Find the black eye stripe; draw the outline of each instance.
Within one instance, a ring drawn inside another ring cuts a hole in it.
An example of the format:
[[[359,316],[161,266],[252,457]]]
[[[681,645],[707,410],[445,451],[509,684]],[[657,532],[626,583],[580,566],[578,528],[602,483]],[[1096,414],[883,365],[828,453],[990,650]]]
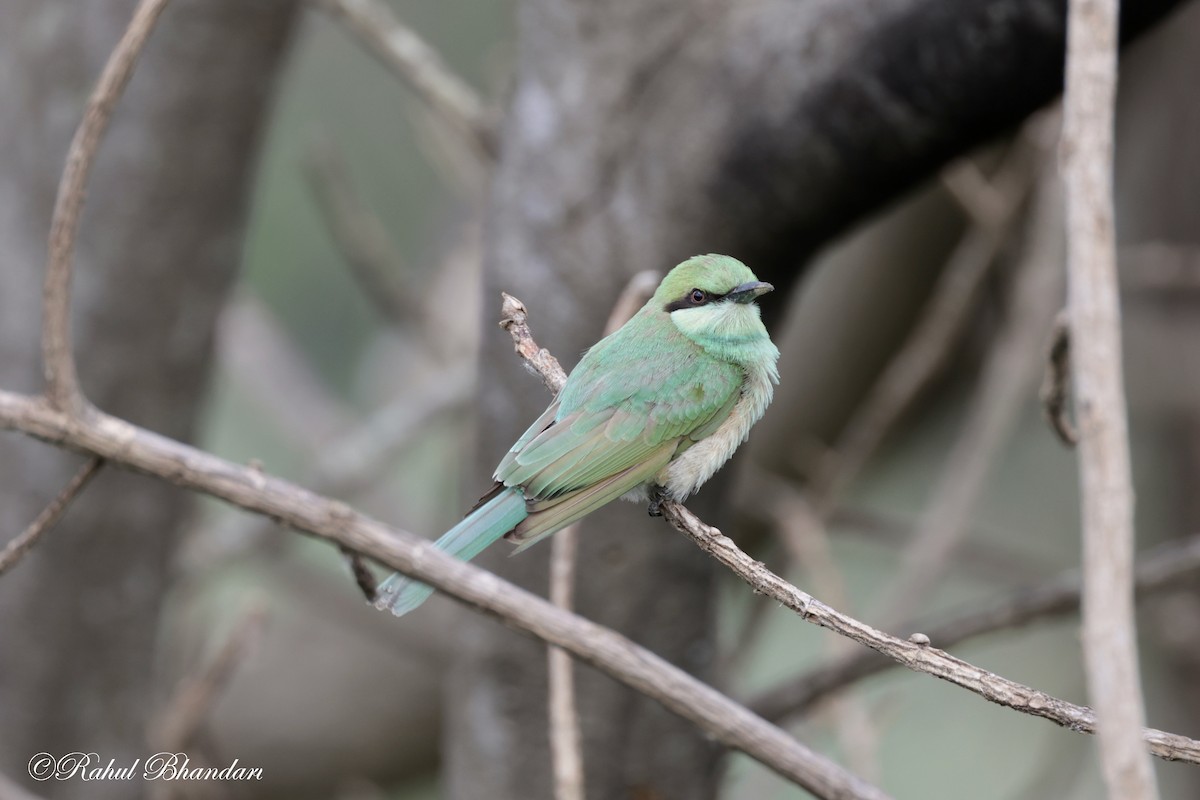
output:
[[[715,294],[693,287],[686,292],[682,297],[671,302],[664,306],[664,310],[668,313],[678,310],[699,307],[719,301],[725,298],[727,294]],[[697,303],[693,298],[693,293],[700,292],[705,296],[702,300]]]

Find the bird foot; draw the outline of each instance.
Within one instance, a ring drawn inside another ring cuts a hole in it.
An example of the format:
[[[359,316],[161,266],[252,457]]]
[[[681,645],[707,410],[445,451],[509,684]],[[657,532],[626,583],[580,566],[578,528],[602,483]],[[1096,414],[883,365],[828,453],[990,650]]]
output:
[[[650,517],[663,517],[662,503],[667,497],[660,487],[655,486],[650,488],[648,493],[649,497],[649,502],[647,510]]]

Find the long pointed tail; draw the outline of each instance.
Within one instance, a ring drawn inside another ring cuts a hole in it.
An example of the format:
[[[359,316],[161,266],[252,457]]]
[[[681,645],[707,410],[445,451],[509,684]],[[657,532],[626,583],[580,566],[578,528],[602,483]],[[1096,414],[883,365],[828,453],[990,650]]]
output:
[[[511,488],[505,490],[470,514],[436,541],[436,547],[465,561],[470,560],[522,521],[527,515],[524,497],[520,490]],[[428,585],[394,572],[379,587],[374,604],[376,608],[390,610],[395,616],[401,616],[417,608],[434,592]]]

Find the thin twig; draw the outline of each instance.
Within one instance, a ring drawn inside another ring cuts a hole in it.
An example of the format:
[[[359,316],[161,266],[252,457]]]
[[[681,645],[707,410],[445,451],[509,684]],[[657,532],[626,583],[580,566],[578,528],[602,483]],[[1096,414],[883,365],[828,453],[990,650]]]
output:
[[[563,610],[485,570],[441,552],[423,537],[387,526],[340,502],[315,494],[289,482],[158,435],[99,411],[84,418],[71,417],[51,407],[44,399],[0,390],[0,429],[18,430],[49,443],[102,456],[116,465],[155,476],[181,487],[204,493],[357,552],[431,586],[523,632],[560,647],[701,727],[718,741],[742,751],[821,798],[880,798],[886,795],[776,727],[765,722],[723,694],[615,632]],[[1194,757],[1200,762],[1200,743]]]
[[[931,646],[923,640],[906,641],[887,634],[835,610],[789,583],[749,556],[718,530],[702,522],[684,506],[672,500],[662,500],[661,510],[668,521],[716,559],[748,583],[755,592],[766,594],[812,623],[854,640],[915,671],[924,672],[966,689],[994,703],[1049,720],[1076,732],[1095,733],[1095,715],[1090,708],[1076,705],[994,674]],[[1200,763],[1200,741],[1152,729],[1144,729],[1143,738],[1153,754],[1165,759]]]
[[[381,0],[317,0],[319,6],[344,23],[382,63],[408,84],[435,113],[455,130],[462,134],[481,158],[489,161],[495,158],[497,151],[495,124],[484,102],[470,86],[450,70],[436,50],[400,21]]]
[[[1078,440],[1078,435],[1069,417],[1070,375],[1070,350],[1069,319],[1065,311],[1056,317],[1047,354],[1042,386],[1039,393],[1044,416],[1059,439],[1069,447],[1074,447]]]
[[[475,378],[473,370],[460,369],[452,371],[415,399],[405,396],[373,412],[362,424],[320,449],[315,465],[302,481],[311,491],[348,500],[358,495],[385,475],[387,468],[407,446],[439,416],[460,409],[468,397]],[[279,528],[272,520],[253,516],[235,516],[222,526],[206,526],[190,535],[184,556],[185,574],[214,569],[277,540],[269,536]]]
[[[549,689],[550,737],[554,771],[556,800],[583,800],[585,786],[581,734],[575,698],[572,663],[568,654],[556,647],[549,647]],[[571,525],[556,534],[551,541],[550,572],[550,601],[560,608],[571,611],[578,546],[578,525]],[[627,322],[656,288],[661,275],[654,271],[644,271],[634,275],[620,294],[605,325],[604,335],[611,334]],[[522,328],[515,321],[510,329],[520,332]],[[524,313],[513,308],[513,315]],[[523,319],[519,324],[527,327]]]
[[[1017,590],[986,606],[943,621],[929,624],[913,623],[897,626],[896,630],[922,631],[938,647],[945,649],[976,637],[1039,622],[1051,621],[1079,610],[1081,580],[1078,570],[1070,570],[1044,583]],[[897,662],[876,652],[860,650],[830,662],[751,698],[747,705],[767,718],[776,721],[803,712],[825,697],[863,679],[897,666]],[[1200,572],[1200,535],[1165,544],[1144,553],[1135,572],[1138,597],[1147,597],[1180,586]]]
[[[208,715],[251,648],[260,637],[266,618],[265,608],[259,603],[244,612],[218,651],[204,666],[181,682],[166,706],[152,736],[156,748],[166,752],[180,752],[192,743]]]
[[[506,293],[502,293],[502,305],[500,326],[508,332],[513,340],[515,350],[529,370],[540,378],[551,393],[557,395],[562,389],[566,382],[567,375],[555,357],[547,350],[538,346],[534,340],[528,324],[528,311],[520,300]]]
[[[1064,178],[1067,190],[1069,309],[1082,514],[1084,588],[1082,605],[1084,662],[1089,694],[1098,712],[1100,760],[1109,796],[1123,800],[1149,800],[1158,796],[1153,766],[1136,741],[1145,716],[1140,684],[1133,600],[1133,496],[1122,364],[1112,180],[1113,137],[1117,68],[1118,0],[1069,0],[1062,150]]]
[[[553,767],[555,800],[584,800],[584,770],[580,724],[576,705],[572,660],[567,652],[551,645],[548,649],[549,730]],[[574,569],[578,546],[578,526],[571,525],[555,534],[552,544],[550,575],[550,601],[557,607],[571,611],[574,588]]]
[[[99,471],[104,462],[101,458],[93,457],[83,466],[63,489],[40,514],[29,527],[8,543],[0,553],[0,577],[4,574],[23,558],[52,527],[61,517],[68,507]]]
[[[76,240],[88,177],[99,145],[106,130],[114,108],[132,74],[137,57],[168,0],[141,0],[124,34],[111,55],[87,102],[82,120],[71,142],[56,198],[50,231],[43,294],[42,345],[47,396],[56,408],[77,415],[86,408],[86,400],[80,388],[72,348],[70,291]]]

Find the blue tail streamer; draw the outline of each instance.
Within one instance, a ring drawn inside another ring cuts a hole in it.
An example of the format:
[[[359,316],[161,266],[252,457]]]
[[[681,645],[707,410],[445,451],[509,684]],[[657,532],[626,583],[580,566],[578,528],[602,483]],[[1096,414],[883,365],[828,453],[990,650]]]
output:
[[[470,514],[436,541],[435,547],[468,562],[527,517],[524,495],[519,489],[510,488],[505,490]],[[393,573],[379,587],[374,604],[377,608],[390,610],[395,616],[402,616],[423,604],[434,593],[432,587],[398,573]]]

